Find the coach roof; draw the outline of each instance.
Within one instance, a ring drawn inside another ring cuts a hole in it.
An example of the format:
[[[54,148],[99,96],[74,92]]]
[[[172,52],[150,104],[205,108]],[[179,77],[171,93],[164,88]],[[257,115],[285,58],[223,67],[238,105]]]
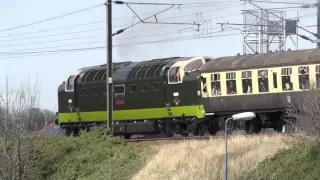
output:
[[[309,49],[305,50],[300,50],[281,52],[271,52],[262,54],[246,55],[242,55],[227,57],[221,57],[210,61],[202,66],[201,69],[202,72],[214,72],[234,70],[242,69],[259,68],[263,68],[279,66],[293,65],[304,64],[316,63],[320,63],[320,49]]]

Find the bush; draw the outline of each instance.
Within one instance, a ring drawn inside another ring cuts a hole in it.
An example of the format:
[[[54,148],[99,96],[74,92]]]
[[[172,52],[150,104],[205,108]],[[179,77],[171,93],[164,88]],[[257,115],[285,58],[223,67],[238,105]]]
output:
[[[252,171],[245,173],[239,180],[271,180],[275,179],[280,180],[291,180],[314,179],[318,179],[320,172],[320,168],[319,164],[320,160],[320,140],[311,140],[306,141],[301,141],[295,145],[291,148],[280,151],[272,157],[266,159]]]
[[[104,135],[100,135],[96,130],[92,132],[83,134],[79,137],[45,137],[38,141],[30,156],[28,178],[33,180],[40,179],[55,179],[63,180],[88,179],[92,180],[107,179],[123,179],[128,180],[137,171],[141,168],[145,159],[144,151],[143,147],[135,145],[127,145],[118,138]]]

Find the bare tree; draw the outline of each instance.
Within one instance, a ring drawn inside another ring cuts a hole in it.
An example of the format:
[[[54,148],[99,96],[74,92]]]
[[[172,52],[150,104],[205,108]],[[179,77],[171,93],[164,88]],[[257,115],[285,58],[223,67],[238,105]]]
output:
[[[0,179],[7,180],[20,180],[25,179],[24,177],[26,170],[27,166],[24,165],[28,157],[29,151],[33,143],[29,141],[33,140],[26,135],[28,123],[32,122],[32,121],[29,109],[36,107],[38,107],[39,93],[36,85],[32,85],[29,81],[15,90],[9,88],[9,82],[7,77],[6,80],[6,85],[3,91],[0,92],[0,146],[2,150],[0,152],[1,163],[0,166]]]
[[[300,93],[300,95],[295,102],[290,105],[285,114],[288,123],[295,127],[297,127],[298,130],[307,135],[318,137],[320,136],[320,89],[316,88],[317,87],[313,84],[312,84],[310,89],[304,91]]]

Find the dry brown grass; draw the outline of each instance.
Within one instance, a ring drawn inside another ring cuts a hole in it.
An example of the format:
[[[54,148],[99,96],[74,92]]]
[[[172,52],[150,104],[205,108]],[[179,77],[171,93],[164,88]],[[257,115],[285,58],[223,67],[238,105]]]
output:
[[[224,165],[224,139],[213,139],[200,141],[193,140],[171,144],[164,144],[159,146],[159,152],[152,156],[146,166],[140,170],[132,180],[169,180],[214,180],[223,179]],[[228,140],[229,164],[229,178],[232,179],[236,178],[242,172],[253,168],[267,156],[275,154],[279,149],[288,147],[288,137],[280,136],[259,136],[251,137],[235,136]]]

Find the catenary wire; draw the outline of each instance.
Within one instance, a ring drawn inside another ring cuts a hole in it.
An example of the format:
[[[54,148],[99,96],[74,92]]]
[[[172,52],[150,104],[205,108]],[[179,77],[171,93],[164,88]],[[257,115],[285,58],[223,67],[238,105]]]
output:
[[[46,32],[65,29],[76,27],[89,25],[96,24],[105,23],[105,21],[96,21],[94,22],[81,24],[69,26],[59,28],[47,29],[36,31],[23,33],[13,34],[9,35],[1,36],[0,37],[5,37],[16,36],[29,34],[33,34],[41,32]],[[167,17],[160,20],[162,20],[175,19],[173,18],[185,17],[197,14],[199,13],[189,13],[191,14],[187,14],[178,16]],[[203,14],[209,12],[217,11],[218,10],[222,10],[226,8],[229,8],[238,6],[240,5],[234,5],[236,6],[231,6],[223,8],[215,9],[217,8],[206,11],[202,11],[201,13]],[[115,26],[112,28],[121,27],[130,26],[128,25],[118,25],[120,26]],[[123,18],[118,18],[121,19],[125,19]],[[152,14],[151,12],[150,14]],[[131,16],[130,18],[132,18]]]
[[[166,32],[168,33],[153,34],[142,36],[138,36],[134,38],[130,37],[132,38],[118,38],[113,40],[123,40],[134,39],[150,37],[159,36],[169,35],[180,34],[177,32],[168,32],[170,33]],[[10,51],[8,52],[0,52],[0,54],[16,54],[12,52],[14,51]],[[216,32],[205,33],[208,34],[213,34],[223,32],[221,31],[214,31]],[[205,31],[209,29],[220,29],[220,27],[217,27],[213,28],[209,28],[203,30]],[[192,30],[188,31],[184,31],[184,33],[189,32],[195,32]],[[92,42],[89,43],[100,42],[102,42],[100,41],[96,41]],[[34,49],[44,49],[42,48],[31,48]],[[62,41],[66,39],[61,39],[63,40],[59,40],[57,41]],[[71,44],[71,46],[74,45],[76,44]],[[20,51],[24,51],[22,50],[17,50]],[[72,39],[74,38],[70,39],[70,40],[74,40]],[[47,42],[43,42],[41,43],[45,43]],[[87,37],[89,38],[92,36]],[[103,35],[104,37],[106,36],[104,35]],[[101,41],[103,42],[105,42],[105,41]],[[227,31],[229,30],[224,30]],[[26,44],[21,44],[24,45]],[[80,45],[82,44],[77,44]],[[64,46],[66,45],[61,45]],[[56,47],[58,46],[53,46]],[[85,36],[84,38],[86,38]],[[55,40],[54,42],[56,42]],[[17,52],[16,50],[15,52]]]
[[[55,17],[49,18],[35,22],[27,24],[21,25],[14,27],[0,30],[0,32],[2,32],[16,29],[29,26],[45,22],[61,18],[67,16],[75,14],[81,12],[89,10],[103,5],[104,4],[99,4],[94,6],[93,6],[83,9],[79,10],[69,13],[61,15]]]
[[[235,33],[231,34],[228,34],[212,36],[200,38],[196,36],[186,36],[177,38],[167,39],[162,40],[150,41],[134,43],[124,44],[115,45],[112,47],[119,47],[136,45],[147,44],[161,43],[166,42],[179,41],[197,39],[203,39],[219,37],[228,36],[239,35],[242,33]],[[48,52],[39,52],[39,54],[32,55],[30,56],[41,55],[47,55],[44,53],[50,53],[50,54],[54,53],[54,54],[58,53],[71,52],[88,51],[91,50],[104,49],[107,47],[105,46],[100,46],[96,47],[85,48],[71,49],[67,49],[59,50]],[[24,57],[30,57],[28,56],[12,56],[14,57],[10,57],[0,58],[0,60],[15,58]],[[45,54],[42,54],[43,53]]]

